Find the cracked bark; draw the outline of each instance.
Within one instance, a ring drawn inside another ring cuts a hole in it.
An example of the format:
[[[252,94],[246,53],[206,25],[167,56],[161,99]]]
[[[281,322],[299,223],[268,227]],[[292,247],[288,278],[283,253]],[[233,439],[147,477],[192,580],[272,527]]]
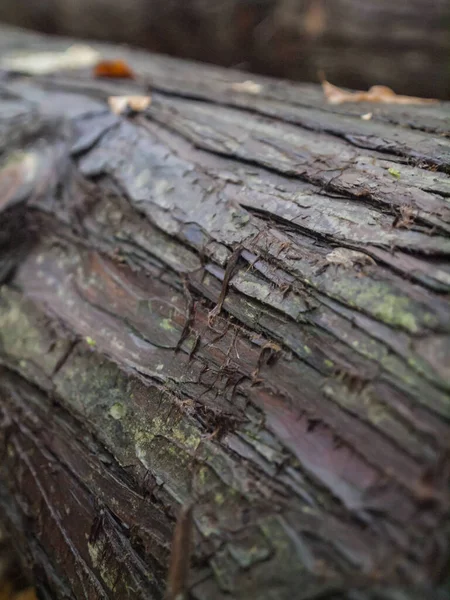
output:
[[[132,82],[95,81],[87,70],[36,78],[3,71],[0,94],[0,248],[0,358],[2,518],[26,553],[44,598],[162,598],[176,516],[193,501],[193,555],[188,577],[191,598],[330,598],[341,600],[448,598],[449,516],[449,333],[450,243],[448,106],[327,106],[318,88],[257,78],[262,93],[253,96],[232,90],[246,75],[121,49],[120,53],[140,77]],[[70,42],[7,30],[0,37],[0,51],[65,49]],[[153,105],[139,116],[119,117],[109,112],[106,100],[110,94],[144,93],[152,87]],[[99,46],[105,56],[117,54],[117,47]],[[370,110],[373,120],[359,119]]]

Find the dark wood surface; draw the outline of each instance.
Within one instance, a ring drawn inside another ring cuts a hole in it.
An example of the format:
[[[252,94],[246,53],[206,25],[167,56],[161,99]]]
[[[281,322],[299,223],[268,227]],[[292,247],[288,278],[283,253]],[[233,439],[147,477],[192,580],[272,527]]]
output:
[[[124,58],[138,75],[136,81],[95,80],[90,69],[35,77],[3,69],[0,90],[0,363],[1,517],[27,555],[43,598],[163,598],[176,514],[193,502],[193,554],[189,572],[191,598],[382,600],[448,598],[449,566],[450,398],[449,392],[450,184],[449,106],[327,105],[319,87],[253,77],[260,93],[237,92],[235,84],[250,78],[239,72],[99,45],[102,56]],[[61,51],[72,43],[4,28],[0,33],[0,60],[13,51]],[[108,110],[107,96],[152,90],[152,105],[140,115],[116,116]]]

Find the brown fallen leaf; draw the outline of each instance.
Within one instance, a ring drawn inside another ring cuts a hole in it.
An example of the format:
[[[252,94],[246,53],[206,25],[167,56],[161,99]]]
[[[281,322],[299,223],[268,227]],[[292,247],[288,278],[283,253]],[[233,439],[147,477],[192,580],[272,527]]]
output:
[[[119,78],[134,79],[135,76],[132,70],[125,61],[121,60],[102,60],[96,64],[93,70],[94,76],[98,78]]]
[[[322,84],[323,91],[328,103],[336,105],[348,102],[368,102],[390,104],[399,104],[403,105],[412,104],[427,104],[439,102],[438,100],[421,98],[408,96],[398,95],[389,87],[377,85],[372,87],[366,92],[361,91],[351,92],[345,91],[323,79]]]
[[[141,112],[145,110],[151,103],[151,96],[112,96],[108,98],[108,103],[110,107],[112,112],[118,115],[123,114],[126,110],[130,110],[133,112]]]

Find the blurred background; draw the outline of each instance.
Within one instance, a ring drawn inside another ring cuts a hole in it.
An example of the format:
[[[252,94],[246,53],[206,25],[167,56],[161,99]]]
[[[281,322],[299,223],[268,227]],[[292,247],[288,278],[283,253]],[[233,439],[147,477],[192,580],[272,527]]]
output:
[[[364,90],[375,84],[389,85],[398,93],[450,99],[450,0],[0,0],[0,21],[55,34],[125,43],[176,56],[204,61],[269,75],[303,81],[318,81],[318,72],[323,71],[329,81],[337,85]]]

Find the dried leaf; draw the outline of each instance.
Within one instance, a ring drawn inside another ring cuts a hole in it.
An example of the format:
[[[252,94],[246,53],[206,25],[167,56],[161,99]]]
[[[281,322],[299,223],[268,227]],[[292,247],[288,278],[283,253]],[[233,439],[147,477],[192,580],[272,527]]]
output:
[[[3,68],[34,75],[43,75],[66,69],[76,69],[88,67],[92,67],[100,59],[100,54],[90,46],[77,44],[70,47],[66,50],[62,52],[30,52],[7,56],[1,59],[0,64]]]
[[[242,92],[252,94],[258,94],[262,91],[262,86],[256,82],[249,80],[245,80],[247,81],[232,83],[231,87],[233,91]]]
[[[112,96],[108,98],[108,103],[110,107],[112,112],[118,115],[123,114],[125,111],[130,110],[134,112],[141,112],[145,110],[151,103],[151,96]]]
[[[400,104],[404,105],[411,104],[427,104],[439,102],[437,100],[398,95],[394,91],[388,87],[379,85],[371,87],[368,92],[356,91],[358,92],[347,92],[323,79],[322,84],[323,91],[328,103],[337,105],[347,102],[368,102],[390,104]]]
[[[126,62],[122,60],[102,60],[96,64],[93,71],[95,77],[100,78],[123,78],[132,79],[135,77],[133,72]]]

